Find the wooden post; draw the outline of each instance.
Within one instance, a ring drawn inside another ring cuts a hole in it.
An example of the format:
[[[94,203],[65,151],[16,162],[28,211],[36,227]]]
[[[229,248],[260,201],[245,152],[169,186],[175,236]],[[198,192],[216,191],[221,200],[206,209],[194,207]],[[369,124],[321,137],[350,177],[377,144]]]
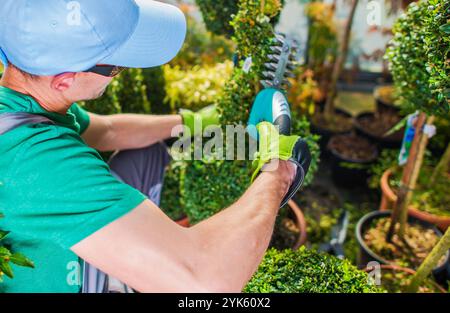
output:
[[[407,220],[408,205],[412,190],[415,186],[416,181],[413,178],[415,172],[417,175],[420,170],[421,162],[420,160],[423,160],[423,155],[419,156],[420,153],[424,153],[428,140],[427,136],[423,136],[423,130],[427,117],[425,113],[420,113],[415,124],[416,132],[411,146],[407,163],[404,168],[400,187],[397,194],[398,198],[391,217],[391,224],[387,236],[387,241],[392,243],[392,238],[395,232],[395,228],[398,223],[401,223]],[[399,227],[404,230],[403,226]],[[401,230],[399,235],[402,236]]]

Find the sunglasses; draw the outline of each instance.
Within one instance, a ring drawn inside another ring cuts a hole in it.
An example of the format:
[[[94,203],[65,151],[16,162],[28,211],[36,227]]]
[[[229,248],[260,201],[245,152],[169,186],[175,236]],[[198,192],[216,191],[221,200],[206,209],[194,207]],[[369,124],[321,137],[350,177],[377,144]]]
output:
[[[102,76],[109,77],[114,77],[116,76],[126,69],[126,67],[115,66],[111,65],[97,65],[93,67],[83,72],[85,72],[94,73]]]

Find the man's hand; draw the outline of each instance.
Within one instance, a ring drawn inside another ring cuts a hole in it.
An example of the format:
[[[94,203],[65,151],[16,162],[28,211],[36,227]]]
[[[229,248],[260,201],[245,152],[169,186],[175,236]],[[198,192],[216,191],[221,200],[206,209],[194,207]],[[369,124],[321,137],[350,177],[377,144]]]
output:
[[[311,158],[310,152],[307,143],[298,136],[288,136],[280,135],[275,126],[267,122],[262,122],[257,125],[257,129],[260,137],[259,144],[259,149],[253,162],[253,171],[252,182],[263,171],[269,171],[277,168],[276,161],[289,161],[297,166],[297,172],[287,195],[283,200],[281,206],[283,206],[296,193],[303,183],[305,177],[309,169]]]
[[[192,136],[199,135],[203,133],[204,129],[210,126],[220,125],[220,120],[218,111],[216,105],[211,105],[204,108],[197,112],[193,112],[190,110],[184,109],[180,110],[180,114],[183,120],[183,125],[189,129]]]

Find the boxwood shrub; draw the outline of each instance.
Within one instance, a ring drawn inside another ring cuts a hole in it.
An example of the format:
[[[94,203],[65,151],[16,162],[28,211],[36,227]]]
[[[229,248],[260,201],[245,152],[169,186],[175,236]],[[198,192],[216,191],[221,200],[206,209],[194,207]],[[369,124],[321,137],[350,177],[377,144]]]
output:
[[[250,108],[257,94],[261,90],[260,79],[267,56],[270,52],[271,39],[275,36],[272,24],[273,19],[277,17],[281,9],[280,2],[276,0],[266,0],[263,8],[260,0],[241,0],[239,4],[239,10],[231,23],[235,31],[233,39],[237,46],[237,53],[241,63],[234,70],[232,76],[225,86],[223,95],[216,100],[221,116],[221,125],[245,125],[248,119]],[[184,199],[185,210],[191,221],[194,224],[215,214],[237,200],[249,186],[251,174],[251,161],[229,161],[209,159],[187,162],[182,194]],[[294,117],[293,133],[304,136],[310,144],[314,159],[307,181],[311,181],[317,166],[319,150],[316,143],[317,137],[312,136],[309,131],[309,124],[305,118]],[[245,59],[252,57],[252,67],[248,72],[242,69]]]
[[[341,260],[333,256],[320,253],[302,247],[296,251],[289,249],[282,251],[271,249],[267,252],[257,271],[243,290],[247,293],[371,293],[384,292],[383,290],[370,283],[367,273],[359,270],[347,260]]]
[[[391,42],[386,55],[390,63],[390,69],[394,79],[398,101],[402,106],[410,111],[419,110],[431,115],[441,115],[447,118],[450,110],[450,68],[448,64],[448,60],[450,53],[450,3],[446,0],[423,0],[416,3],[410,3],[406,13],[401,16],[394,25],[394,37]]]

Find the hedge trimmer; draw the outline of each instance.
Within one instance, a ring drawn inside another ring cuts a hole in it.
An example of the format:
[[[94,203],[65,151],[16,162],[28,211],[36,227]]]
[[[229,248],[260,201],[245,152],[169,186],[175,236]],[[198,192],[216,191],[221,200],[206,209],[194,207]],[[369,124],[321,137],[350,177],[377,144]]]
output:
[[[291,129],[291,116],[288,101],[285,95],[284,91],[290,84],[287,77],[295,77],[294,71],[296,67],[296,58],[298,46],[297,41],[287,38],[284,34],[276,33],[273,39],[273,43],[270,47],[271,53],[267,57],[267,61],[264,65],[265,69],[262,73],[261,85],[265,88],[259,92],[253,104],[253,107],[268,108],[272,107],[272,118],[274,125],[279,126],[279,134],[290,135]],[[251,115],[250,118],[250,124],[258,124]],[[251,136],[257,139],[257,133],[250,131]]]
[[[289,83],[287,77],[295,77],[293,71],[295,68],[295,59],[297,51],[297,43],[281,34],[276,34],[270,47],[271,53],[267,56],[268,60],[264,65],[265,69],[262,74],[264,78],[260,81],[264,88],[263,90],[259,92],[253,104],[249,121],[249,132],[252,137],[258,139],[257,127],[253,127],[264,121],[269,121],[278,128],[278,133],[283,136],[284,141],[287,137],[296,138],[296,142],[287,142],[280,140],[276,157],[282,159],[280,154],[284,153],[290,156],[289,160],[296,164],[298,169],[294,180],[286,195],[280,204],[283,206],[292,198],[302,185],[309,168],[311,160],[311,155],[307,144],[304,140],[297,136],[291,136],[291,114],[288,101],[284,93],[284,89]],[[268,160],[271,156],[265,156]],[[261,150],[257,153],[261,154]]]
[[[273,109],[280,106],[273,105],[273,102],[279,101],[283,103],[282,108],[279,112],[273,112],[274,116],[274,124],[279,126],[281,134],[290,135],[291,123],[290,112],[287,98],[284,93],[284,90],[290,86],[288,79],[288,77],[294,78],[295,76],[294,72],[296,65],[296,58],[298,46],[297,42],[292,39],[288,39],[284,34],[275,34],[274,43],[270,48],[273,54],[268,55],[268,63],[265,64],[266,71],[263,72],[264,79],[261,82],[265,89],[259,93],[265,95],[264,99],[268,94],[271,98]],[[258,102],[258,97],[254,100]]]

